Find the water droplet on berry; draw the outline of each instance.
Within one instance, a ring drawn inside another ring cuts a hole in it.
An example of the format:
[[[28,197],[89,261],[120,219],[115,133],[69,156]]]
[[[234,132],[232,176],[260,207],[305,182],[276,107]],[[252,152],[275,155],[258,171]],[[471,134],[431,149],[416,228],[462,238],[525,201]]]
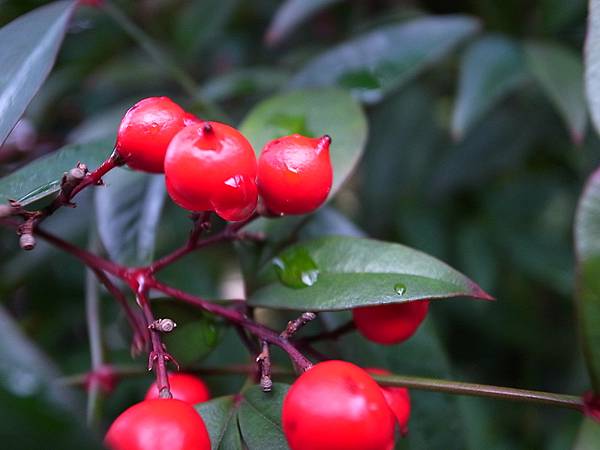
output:
[[[235,188],[239,188],[243,181],[243,177],[240,175],[236,175],[232,177],[231,177],[224,182],[225,185]]]
[[[407,289],[405,285],[401,283],[397,283],[394,287],[394,291],[399,295],[403,295],[406,294]]]
[[[305,248],[299,247],[287,251],[273,260],[274,267],[280,281],[287,286],[298,289],[312,286],[317,282],[319,275],[319,270],[317,265]]]

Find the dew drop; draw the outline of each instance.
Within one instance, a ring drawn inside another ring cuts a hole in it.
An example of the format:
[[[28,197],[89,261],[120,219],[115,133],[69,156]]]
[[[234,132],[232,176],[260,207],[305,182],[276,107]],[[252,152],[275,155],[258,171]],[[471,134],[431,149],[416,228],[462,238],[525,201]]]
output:
[[[398,295],[402,295],[406,294],[407,289],[405,285],[402,283],[398,283],[394,285],[394,290]]]
[[[317,282],[319,275],[319,270],[317,265],[305,248],[299,247],[287,251],[273,260],[273,264],[278,277],[281,282],[287,286],[298,289],[312,286]]]

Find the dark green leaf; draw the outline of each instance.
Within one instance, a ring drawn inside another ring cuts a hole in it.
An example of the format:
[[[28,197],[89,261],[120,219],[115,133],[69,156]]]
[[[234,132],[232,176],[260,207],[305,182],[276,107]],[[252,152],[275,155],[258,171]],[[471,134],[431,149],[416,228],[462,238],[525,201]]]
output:
[[[239,424],[244,442],[249,450],[284,450],[288,448],[282,429],[281,420],[282,403],[289,387],[290,386],[278,383],[274,383],[272,392],[267,393],[263,392],[261,388],[257,386],[250,389],[244,393],[244,398],[240,405],[239,414]]]
[[[574,142],[582,142],[587,124],[587,115],[583,85],[583,67],[580,55],[566,47],[556,44],[545,42],[531,42],[526,45],[526,52],[529,68],[532,74],[537,80],[547,95],[558,110],[568,127]]]
[[[254,386],[235,396],[223,397],[196,405],[196,408],[203,418],[208,429],[211,438],[212,450],[234,450],[238,449],[259,450],[284,450],[288,448],[282,429],[281,420],[282,402],[290,386],[274,382],[272,392],[264,393],[259,386]]]
[[[196,405],[196,409],[200,413],[209,432],[212,450],[243,450],[237,417],[238,409],[234,396],[226,396]]]
[[[205,357],[219,344],[222,333],[221,325],[198,309],[185,304],[167,299],[153,300],[153,311],[156,318],[169,318],[178,325],[173,331],[163,336],[163,341],[178,362],[183,365],[190,365],[197,362]]]
[[[401,245],[366,239],[343,237],[330,237],[302,243],[286,250],[262,271],[264,285],[251,295],[249,301],[251,305],[287,309],[308,311],[349,309],[360,306],[391,303],[397,303],[426,298],[431,299],[464,296],[485,299],[492,298],[472,281],[440,261],[428,255]],[[311,260],[316,268],[311,265],[308,271],[304,269],[307,265],[307,260]],[[289,276],[278,278],[277,271],[282,271]],[[290,283],[289,278],[294,278],[294,283]],[[276,271],[275,264],[279,266]]]
[[[249,113],[240,126],[242,133],[249,139],[258,155],[268,141],[283,136],[295,133],[316,137],[326,134],[332,136],[331,159],[334,170],[334,180],[331,195],[335,193],[350,174],[362,154],[367,136],[367,124],[365,116],[359,105],[346,93],[340,90],[326,89],[318,90],[297,91],[273,97],[260,103]]]
[[[47,156],[42,157],[13,173],[0,179],[0,202],[4,202],[8,199],[19,200],[24,206],[57,193],[60,188],[60,182],[63,174],[80,162],[87,164],[90,170],[95,168],[110,155],[113,145],[112,141],[98,141],[98,142],[81,145],[68,145]]]
[[[283,40],[297,28],[298,26],[321,10],[343,0],[286,0],[278,9],[267,31],[265,38],[266,42],[271,45],[275,45]]]
[[[101,240],[111,259],[122,264],[135,265],[144,265],[150,263],[153,257],[157,230],[166,194],[163,175],[151,175],[143,173],[119,168],[114,170],[103,178],[107,187],[95,190],[95,200],[97,227]]]
[[[579,431],[573,450],[591,450],[600,448],[600,424],[595,420],[588,418],[584,418]]]
[[[596,392],[600,392],[600,238],[600,170],[597,170],[590,178],[580,199],[575,220],[575,245],[578,268],[578,311],[585,357],[592,383]]]
[[[471,44],[461,60],[459,90],[453,113],[452,126],[452,131],[455,136],[460,138],[484,115],[496,104],[525,80],[526,74],[523,68],[523,56],[520,48],[515,42],[508,38],[499,35],[485,37]]]
[[[463,41],[478,31],[480,25],[475,19],[465,16],[422,17],[406,23],[382,27],[371,32],[357,37],[326,52],[309,62],[294,78],[291,83],[293,87],[337,85],[348,89],[364,101],[373,102],[381,100],[385,94],[407,82],[416,76],[423,70],[446,56]]]
[[[587,31],[585,49],[585,89],[587,100],[590,110],[593,123],[597,132],[600,133],[600,0],[589,0],[589,14]]]
[[[24,112],[26,108],[43,83],[54,63],[68,25],[71,16],[77,3],[73,1],[59,1],[44,6],[34,10],[18,18],[0,29],[0,40],[3,44],[0,48],[0,66],[2,70],[0,78],[0,146]]]
[[[255,67],[235,71],[220,75],[207,81],[200,89],[200,94],[203,99],[216,102],[221,102],[236,97],[246,95],[270,93],[275,91],[284,85],[288,78],[288,73],[273,68],[261,67]]]

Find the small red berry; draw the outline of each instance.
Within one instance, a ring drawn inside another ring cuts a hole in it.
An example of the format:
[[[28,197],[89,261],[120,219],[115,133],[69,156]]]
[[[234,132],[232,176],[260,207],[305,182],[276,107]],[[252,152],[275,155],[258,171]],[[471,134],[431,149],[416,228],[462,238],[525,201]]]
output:
[[[258,184],[259,192],[269,212],[276,215],[293,214],[305,214],[313,211],[323,204],[331,190],[333,175],[329,151],[331,139],[328,135],[314,139],[295,134],[271,141],[265,145],[260,155],[258,163]]]
[[[184,128],[174,137],[168,148],[165,160],[165,171],[167,190],[173,201],[182,207],[195,212],[214,211],[225,220],[238,221],[248,218],[255,210],[258,197],[256,183],[256,157],[250,144],[240,132],[230,126],[216,122],[203,122]]]
[[[183,119],[184,123],[185,126],[196,125],[202,123],[202,119],[198,118],[198,117],[191,113],[186,112],[184,115]]]
[[[204,423],[201,417],[191,405],[180,400],[172,399],[159,399],[157,400],[146,400],[136,404],[124,411],[111,425],[105,437],[105,443],[112,450],[211,450],[210,439]]]
[[[401,387],[396,387],[382,386],[381,388],[385,398],[390,408],[394,414],[399,424],[401,433],[404,437],[408,432],[408,426],[411,409],[410,397],[408,389]],[[390,375],[391,373],[385,369],[375,368],[367,368],[365,369],[369,374],[376,375]]]
[[[356,308],[352,310],[354,322],[359,332],[366,338],[371,341],[381,344],[393,344],[403,342],[412,336],[416,331],[427,315],[429,304],[429,300],[420,300],[411,302],[392,304],[380,305]]]
[[[138,170],[155,173],[163,172],[165,154],[168,146],[172,139],[185,125],[186,112],[178,105],[166,97],[152,97],[141,100],[128,110],[122,120],[118,131],[115,149],[128,166]]]
[[[182,400],[192,405],[202,402],[208,401],[210,398],[210,393],[205,383],[199,378],[191,374],[179,373],[174,374],[169,374],[168,377],[170,387],[170,391],[174,399]],[[159,398],[159,391],[155,381],[148,390],[145,396],[146,400]]]
[[[283,430],[291,450],[391,450],[394,445],[394,436],[395,420],[380,388],[374,380],[360,367],[344,361],[326,361],[318,364],[300,376],[291,387],[284,400],[282,415]]]

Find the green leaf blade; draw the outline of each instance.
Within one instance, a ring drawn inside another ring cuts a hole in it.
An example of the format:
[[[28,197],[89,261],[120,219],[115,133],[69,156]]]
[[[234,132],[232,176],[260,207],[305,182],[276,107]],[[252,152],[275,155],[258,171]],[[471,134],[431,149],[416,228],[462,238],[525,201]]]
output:
[[[508,38],[498,35],[492,35],[483,38],[471,44],[465,53],[461,61],[458,97],[454,109],[452,120],[452,132],[455,137],[460,138],[484,115],[496,104],[517,87],[526,79],[526,74],[523,68],[523,56],[521,50],[515,42]]]
[[[378,102],[390,91],[399,87],[412,79],[429,66],[444,58],[460,44],[479,30],[479,22],[471,17],[458,15],[452,16],[419,18],[408,22],[379,28],[373,31],[350,40],[318,56],[309,62],[291,81],[290,87],[338,86],[346,88],[363,101],[370,103]]]
[[[557,44],[545,42],[531,42],[526,45],[526,53],[529,69],[551,101],[555,106],[569,129],[573,141],[578,143],[582,141],[587,127],[587,110],[584,96],[583,77],[583,66],[579,55],[568,48]]]
[[[490,300],[490,296],[471,280],[435,258],[401,245],[373,240],[338,236],[312,240],[291,248],[283,252],[296,252],[299,247],[306,251],[314,261],[318,269],[318,277],[315,283],[302,289],[298,289],[284,284],[279,280],[273,267],[268,265],[262,270],[262,285],[249,297],[250,305],[296,310],[326,311],[343,310],[362,306],[404,302],[423,299],[431,299],[464,296]],[[397,289],[399,285],[404,286],[400,294]]]
[[[68,26],[69,20],[78,2],[72,1],[58,1],[38,8],[16,19],[0,29],[0,42],[6,43],[0,49],[0,64],[2,71],[0,78],[0,146],[20,118],[48,75],[53,65]]]
[[[600,133],[600,0],[589,0],[589,14],[587,31],[584,51],[585,63],[585,77],[586,99],[589,107],[592,120],[597,133]]]
[[[60,183],[63,173],[76,166],[78,162],[85,163],[90,170],[94,169],[110,155],[114,142],[106,140],[82,145],[68,145],[46,156],[37,159],[18,170],[0,179],[0,203],[4,203],[9,199],[19,200],[24,207],[30,204],[56,194],[60,188]]]

